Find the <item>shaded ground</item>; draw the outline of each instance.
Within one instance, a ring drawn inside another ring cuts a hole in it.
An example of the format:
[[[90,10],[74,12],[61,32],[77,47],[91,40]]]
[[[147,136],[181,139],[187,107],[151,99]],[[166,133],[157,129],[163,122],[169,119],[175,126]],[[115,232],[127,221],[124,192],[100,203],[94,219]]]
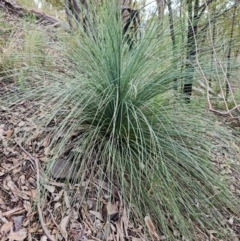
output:
[[[0,139],[1,143],[0,152],[0,183],[2,183],[0,190],[0,222],[2,226],[0,233],[1,240],[8,240],[18,236],[18,240],[30,239],[31,235],[36,240],[45,240],[45,234],[39,219],[39,214],[36,205],[39,201],[37,196],[38,190],[38,170],[41,176],[41,183],[45,188],[44,196],[45,200],[41,210],[45,224],[50,232],[58,237],[57,241],[65,238],[65,240],[104,240],[104,233],[108,233],[108,240],[124,240],[123,236],[133,240],[143,236],[142,227],[137,227],[130,223],[128,219],[127,211],[122,205],[122,198],[118,189],[114,189],[114,197],[112,205],[107,205],[108,195],[108,184],[102,181],[95,179],[85,191],[85,183],[82,183],[80,188],[76,185],[65,184],[64,180],[45,179],[43,184],[44,173],[44,169],[49,159],[47,155],[49,151],[48,147],[51,137],[48,130],[37,126],[34,122],[34,118],[43,114],[40,104],[34,103],[26,102],[12,108],[6,108],[1,105],[0,118]],[[74,193],[76,200],[74,207],[70,200]],[[98,189],[101,188],[103,193],[99,199],[98,195]],[[107,223],[107,216],[109,213],[111,220]],[[39,171],[37,168],[35,162],[39,164]],[[10,230],[14,231],[9,234]]]
[[[151,239],[143,228],[144,222],[130,221],[127,207],[123,207],[123,197],[116,186],[112,192],[112,203],[108,204],[109,195],[108,184],[100,180],[93,179],[87,189],[85,187],[87,183],[82,183],[81,186],[68,184],[63,180],[57,180],[45,177],[44,172],[50,160],[50,154],[49,145],[52,137],[50,129],[39,126],[36,121],[45,115],[44,102],[25,102],[13,107],[0,106],[0,225],[0,240],[50,240],[54,234],[56,240],[127,240],[138,241]],[[230,138],[227,146],[209,132],[206,137],[214,143],[212,161],[221,168],[222,174],[227,175],[230,188],[240,197],[240,177],[235,174],[234,168],[229,165],[235,163],[240,163],[240,154],[237,142]],[[232,235],[228,241],[240,240],[240,217],[227,217],[222,222]],[[16,87],[14,81],[6,80],[2,77],[0,81],[0,100],[8,93],[14,91]],[[199,240],[217,240],[214,230],[209,230],[208,233],[199,233]],[[151,230],[153,240],[163,240],[167,238],[156,233]],[[45,188],[44,194],[39,194],[39,180]],[[70,202],[72,195],[77,196],[74,205]],[[12,24],[16,23],[17,19],[12,18]],[[103,191],[99,197],[99,189]],[[110,214],[110,220],[106,219]],[[233,124],[238,125],[238,121]]]

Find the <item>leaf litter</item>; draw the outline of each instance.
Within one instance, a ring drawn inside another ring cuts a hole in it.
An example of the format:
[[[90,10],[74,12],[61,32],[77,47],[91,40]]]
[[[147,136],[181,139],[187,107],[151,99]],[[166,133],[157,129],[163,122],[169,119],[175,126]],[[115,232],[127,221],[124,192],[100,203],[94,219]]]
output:
[[[29,240],[30,237],[39,240],[47,240],[50,238],[45,233],[43,228],[39,220],[39,214],[36,207],[36,203],[40,192],[37,188],[37,171],[33,161],[27,153],[31,153],[32,157],[38,160],[41,175],[49,160],[46,154],[51,140],[50,134],[40,126],[34,123],[34,119],[40,117],[44,114],[39,107],[39,103],[34,103],[28,102],[6,109],[0,111],[0,154],[1,161],[0,168],[0,182],[3,184],[0,189],[0,208],[1,212],[0,225],[0,240]],[[126,237],[130,240],[145,240],[145,233],[137,231],[138,227],[132,223],[127,215],[128,212],[121,202],[122,197],[113,202],[107,201],[109,190],[108,183],[96,179],[92,181],[92,185],[87,185],[90,181],[86,181],[80,186],[88,186],[89,189],[83,197],[79,191],[79,185],[71,185],[67,184],[61,179],[52,179],[46,180],[46,177],[43,184],[45,193],[42,202],[41,210],[44,222],[53,240],[122,240]],[[73,205],[70,201],[70,192],[78,195],[81,202]],[[98,188],[102,189],[102,196],[99,200],[98,193]],[[121,193],[115,187],[114,193]],[[24,148],[25,152],[20,147]]]
[[[41,175],[50,160],[46,154],[51,140],[51,135],[40,126],[34,123],[34,118],[43,115],[42,111],[39,107],[39,103],[29,103],[26,105],[22,104],[0,112],[0,129],[1,147],[0,181],[3,184],[0,189],[0,227],[0,236],[1,240],[29,240],[29,236],[39,240],[49,240],[39,220],[39,214],[36,207],[37,198],[40,192],[37,188],[37,171],[33,162],[27,153],[31,153],[32,157],[38,160]],[[123,198],[119,189],[116,186],[112,192],[115,197],[114,199],[109,198],[109,186],[107,182],[95,179],[91,180],[86,180],[81,184],[83,189],[85,185],[89,188],[82,197],[80,185],[72,185],[65,183],[64,179],[48,179],[44,178],[42,181],[45,192],[42,202],[41,210],[44,221],[50,236],[55,240],[67,240],[71,241],[92,240],[130,240],[134,241],[147,240],[165,240],[168,238],[160,233],[151,220],[150,216],[146,215],[145,219],[140,222],[134,222],[129,218],[127,207],[124,207],[122,202]],[[240,183],[240,177],[236,176],[234,170],[228,163],[228,162],[237,158],[236,152],[231,152],[231,140],[229,140],[230,146],[221,146],[221,140],[216,138],[211,137],[215,145],[216,149],[213,148],[213,162],[220,166],[223,174],[228,174],[231,189],[240,196],[240,189],[238,183]],[[223,222],[227,229],[232,231],[234,239],[231,236],[231,241],[240,239],[240,217],[227,217]],[[216,238],[214,230],[209,230],[209,234],[203,234],[199,233],[199,240],[221,240]],[[74,193],[80,201],[72,204],[70,200],[71,193]],[[102,197],[98,196],[98,189],[102,189]],[[28,113],[28,108],[36,110]],[[26,151],[25,153],[19,146],[20,144]],[[177,237],[179,231],[173,230]],[[146,229],[140,226],[146,224]],[[87,185],[91,181],[91,185]]]

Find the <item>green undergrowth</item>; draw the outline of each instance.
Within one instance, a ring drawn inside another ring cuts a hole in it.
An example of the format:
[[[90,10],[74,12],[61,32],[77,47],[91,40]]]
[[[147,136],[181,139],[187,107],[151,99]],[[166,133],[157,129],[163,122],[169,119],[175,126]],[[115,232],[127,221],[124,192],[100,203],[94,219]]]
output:
[[[144,36],[136,42],[134,47],[131,51],[123,36],[120,14],[113,2],[109,1],[94,14],[95,19],[90,19],[89,31],[85,32],[81,27],[69,33],[60,33],[54,47],[61,54],[58,58],[58,66],[50,71],[46,67],[36,64],[27,69],[21,68],[22,87],[6,100],[11,104],[26,100],[44,100],[46,115],[41,121],[41,125],[53,128],[49,159],[54,160],[61,158],[69,159],[76,171],[72,182],[78,183],[95,178],[107,182],[110,190],[113,185],[120,189],[124,204],[128,208],[131,220],[142,223],[146,214],[151,217],[159,234],[163,234],[169,241],[184,238],[186,240],[196,240],[197,230],[205,231],[212,230],[216,231],[219,237],[228,237],[221,221],[233,214],[239,214],[239,202],[229,190],[217,166],[211,162],[211,141],[206,137],[208,132],[214,131],[215,135],[224,139],[224,128],[217,126],[213,120],[209,119],[204,109],[184,104],[172,89],[176,76],[181,76],[181,66],[177,65],[182,49],[180,44],[175,56],[169,54],[171,47],[166,39],[170,35],[158,34],[156,24],[150,22]],[[25,47],[24,62],[32,58],[32,52],[37,56],[45,54]],[[38,37],[26,34],[27,39],[38,44]],[[51,174],[49,169],[45,174]]]
[[[9,24],[5,22],[7,18],[11,19],[11,15],[0,14],[0,21],[6,23],[1,26],[2,34],[0,38],[0,74],[3,78],[3,80],[16,81],[22,81],[21,75],[26,71],[33,67],[34,68],[46,68],[50,69],[52,65],[51,62],[51,56],[48,50],[49,41],[45,30],[33,23],[26,21],[26,19],[15,19],[15,15]]]

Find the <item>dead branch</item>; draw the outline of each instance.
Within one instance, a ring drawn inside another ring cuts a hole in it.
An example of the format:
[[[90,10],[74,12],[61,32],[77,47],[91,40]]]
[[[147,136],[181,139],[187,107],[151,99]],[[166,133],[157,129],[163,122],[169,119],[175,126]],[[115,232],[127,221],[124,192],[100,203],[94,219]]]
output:
[[[225,111],[220,111],[210,108],[208,109],[211,111],[221,115],[227,115],[231,114],[234,110],[238,110],[239,112],[240,105],[236,105],[236,106],[229,110],[224,112]]]
[[[60,26],[60,23],[57,19],[42,12],[37,11],[32,9],[30,10],[26,9],[19,5],[16,1],[12,0],[0,0],[0,9],[2,9],[5,11],[7,11],[17,16],[22,18],[22,17],[31,15],[35,17],[38,23],[45,25],[49,25]]]

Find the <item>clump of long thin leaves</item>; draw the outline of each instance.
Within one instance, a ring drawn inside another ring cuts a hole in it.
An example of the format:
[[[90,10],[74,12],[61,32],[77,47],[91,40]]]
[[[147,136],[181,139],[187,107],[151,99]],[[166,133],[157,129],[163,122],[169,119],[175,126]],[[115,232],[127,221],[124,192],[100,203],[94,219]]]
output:
[[[195,234],[196,230],[215,230],[221,232],[221,222],[224,214],[237,213],[239,205],[233,196],[226,188],[218,173],[217,167],[211,163],[209,151],[210,145],[205,138],[205,133],[214,127],[213,123],[204,118],[188,106],[180,103],[172,90],[175,78],[181,76],[181,66],[176,68],[179,55],[169,54],[169,43],[163,33],[159,37],[158,26],[151,21],[143,36],[135,41],[134,47],[130,50],[127,42],[122,33],[122,26],[119,8],[111,1],[98,8],[89,20],[88,32],[82,26],[68,34],[59,35],[59,42],[55,44],[63,57],[59,61],[58,69],[63,70],[48,72],[43,69],[33,69],[29,76],[35,75],[34,84],[30,86],[28,80],[24,89],[19,90],[19,99],[44,99],[47,103],[45,109],[48,114],[44,120],[45,125],[51,124],[54,119],[53,136],[51,147],[54,153],[53,160],[65,155],[71,161],[76,169],[75,182],[80,182],[96,177],[120,188],[124,199],[124,204],[129,208],[131,217],[136,220],[144,220],[144,216],[150,215],[160,234],[164,234],[170,240],[176,240],[172,230],[177,230],[183,236],[189,240],[196,240]]]

